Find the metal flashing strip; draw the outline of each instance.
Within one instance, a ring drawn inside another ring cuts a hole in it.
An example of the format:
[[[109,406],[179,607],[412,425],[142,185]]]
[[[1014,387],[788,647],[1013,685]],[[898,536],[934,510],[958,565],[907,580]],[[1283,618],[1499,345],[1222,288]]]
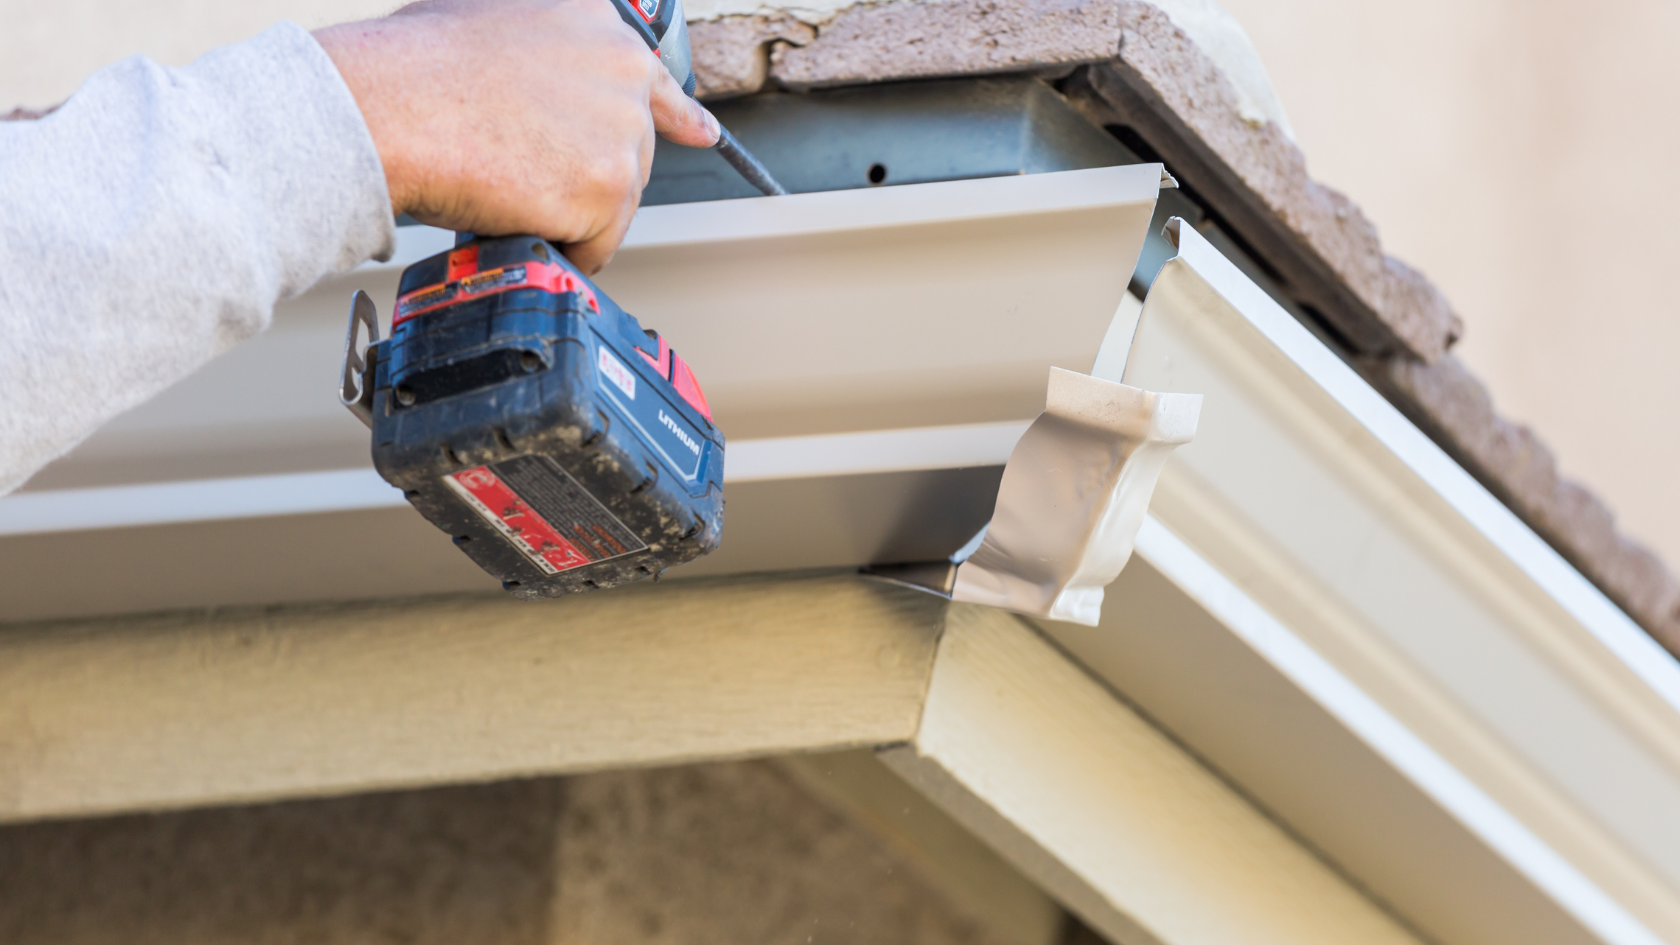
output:
[[[767,92],[708,104],[722,122],[764,162],[791,193],[831,191],[934,181],[1021,175],[1141,162],[1112,136],[1088,120],[1045,82],[1026,74],[871,84],[797,93]],[[661,139],[657,142],[651,176],[643,193],[643,206],[759,196],[714,150],[686,148]]]
[[[236,477],[20,493],[0,498],[0,537],[179,523],[405,507],[404,496],[370,469],[347,469],[261,476]],[[725,483],[757,482],[1004,465],[1029,421],[1022,421],[739,441],[728,446]]]
[[[1181,582],[1184,556],[1174,558],[1168,533],[1270,622],[1249,620],[1240,634],[1218,591],[1185,592],[1294,682],[1289,697],[1250,663],[1224,680],[1235,689],[1211,695],[1279,730],[1250,734],[1272,741],[1277,758],[1232,740],[1232,731],[1265,727],[1252,719],[1209,719],[1163,681],[1205,672],[1178,650],[1190,645],[1187,628],[1148,644],[1140,616],[1161,603],[1115,593],[1101,635],[1048,626],[1047,630],[1297,829],[1440,941],[1480,941],[1500,929],[1526,928],[1527,940],[1644,942],[1680,939],[1680,667],[1582,576],[1189,226],[1173,228],[1178,250],[1150,289],[1128,357],[1124,383],[1159,390],[1204,394],[1203,425],[1162,474],[1150,515],[1159,524],[1138,555],[1170,581]],[[1320,707],[1286,709],[1242,700],[1269,687],[1286,699],[1305,691]],[[1445,849],[1497,851],[1500,860],[1449,869],[1437,859]],[[1198,645],[1216,648],[1234,668],[1244,661],[1209,630]],[[1396,799],[1393,813],[1370,811],[1372,791]],[[1366,746],[1331,749],[1325,740],[1353,734]],[[1320,744],[1300,742],[1298,731],[1320,731]],[[1330,715],[1334,731],[1307,720]]]

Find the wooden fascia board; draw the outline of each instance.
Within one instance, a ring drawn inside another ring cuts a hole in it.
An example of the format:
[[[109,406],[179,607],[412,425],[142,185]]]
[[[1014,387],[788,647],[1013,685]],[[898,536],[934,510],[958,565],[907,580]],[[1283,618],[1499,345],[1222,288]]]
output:
[[[1315,943],[1413,943],[1419,940],[1226,784],[1016,617],[1003,612],[967,605],[953,605],[914,742],[883,751],[884,760],[1098,931],[1116,942],[1182,945],[1311,945]]]
[[[665,584],[535,604],[476,596],[364,604],[169,615],[0,627],[0,822],[194,806],[881,744],[905,740],[915,732],[945,604],[928,595],[848,575]]]
[[[479,596],[7,626],[0,635],[0,822],[72,817],[867,746],[886,749],[885,760],[1046,891],[1119,942],[1411,942],[1398,924],[1207,769],[1017,618],[850,574],[660,584],[535,605]]]

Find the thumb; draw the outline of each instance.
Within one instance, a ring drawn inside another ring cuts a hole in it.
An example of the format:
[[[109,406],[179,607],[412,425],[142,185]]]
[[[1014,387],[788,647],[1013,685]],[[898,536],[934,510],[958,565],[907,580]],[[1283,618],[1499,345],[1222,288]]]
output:
[[[717,141],[720,133],[718,120],[699,102],[687,95],[662,65],[657,66],[657,73],[652,90],[650,106],[655,128],[660,135],[676,143],[692,147],[712,147]]]

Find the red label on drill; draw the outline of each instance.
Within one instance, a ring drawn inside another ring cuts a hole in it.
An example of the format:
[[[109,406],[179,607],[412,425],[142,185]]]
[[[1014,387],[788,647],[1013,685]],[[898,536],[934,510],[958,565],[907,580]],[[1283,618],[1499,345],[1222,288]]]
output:
[[[552,460],[543,456],[525,455],[443,476],[444,484],[548,576],[642,550],[647,547],[634,533]]]

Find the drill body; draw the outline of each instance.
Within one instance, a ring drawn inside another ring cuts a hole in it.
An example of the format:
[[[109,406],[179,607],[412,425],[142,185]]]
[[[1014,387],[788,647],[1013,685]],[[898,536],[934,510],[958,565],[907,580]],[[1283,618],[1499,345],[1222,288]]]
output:
[[[643,329],[545,240],[530,236],[479,238],[462,233],[455,248],[412,265],[403,272],[389,340],[379,342],[372,302],[361,292],[353,301],[342,372],[341,402],[373,429],[373,465],[422,514],[515,597],[534,600],[649,578],[711,552],[722,536],[724,443],[694,373],[658,334]],[[690,96],[696,87],[681,0],[613,0],[615,6]],[[716,146],[720,155],[767,195],[786,192],[724,128]],[[358,346],[359,325],[372,343]]]
[[[376,470],[514,597],[534,599],[611,586],[652,576],[712,551],[722,539],[724,442],[692,370],[657,334],[643,329],[546,242],[530,237],[472,240],[407,268],[402,277],[391,337],[369,347],[364,372]]]

